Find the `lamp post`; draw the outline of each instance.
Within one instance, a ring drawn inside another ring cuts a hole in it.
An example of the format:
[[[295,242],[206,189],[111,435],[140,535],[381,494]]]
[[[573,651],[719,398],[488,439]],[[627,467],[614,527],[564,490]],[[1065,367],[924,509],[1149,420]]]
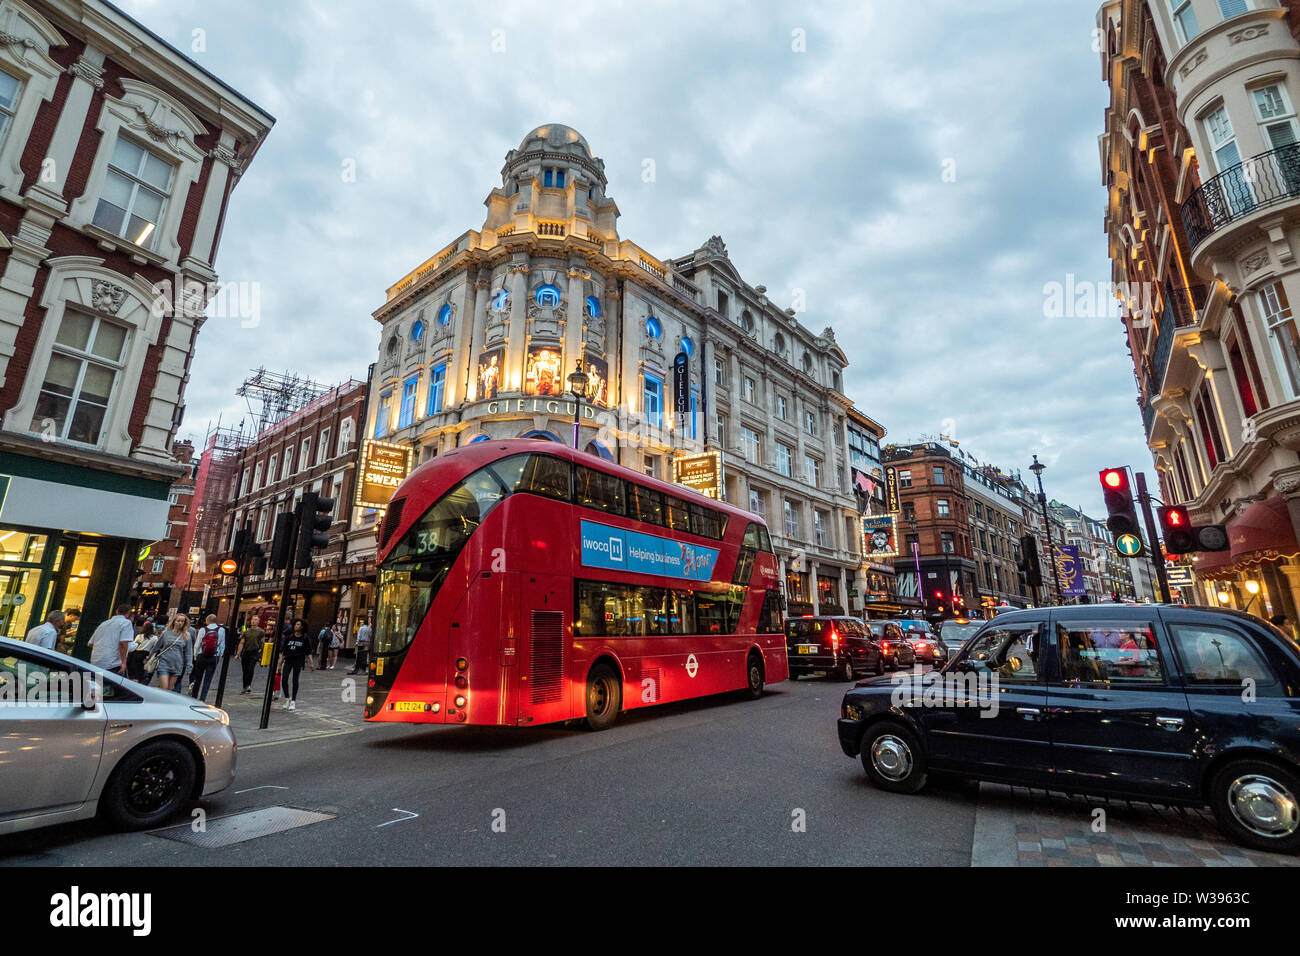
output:
[[[1048,555],[1052,568],[1058,604],[1062,601],[1063,597],[1059,579],[1059,573],[1055,556],[1055,547],[1052,539],[1049,515],[1041,475],[1046,466],[1038,461],[1037,455],[1034,455],[1030,469],[1036,476],[1038,488],[1038,496],[1045,524],[1045,531],[1049,547]]]
[[[574,447],[576,451],[579,446],[579,431],[582,399],[586,392],[589,382],[589,376],[582,370],[582,360],[578,359],[575,366],[575,370],[568,375],[567,380],[571,389],[575,395],[574,438]]]

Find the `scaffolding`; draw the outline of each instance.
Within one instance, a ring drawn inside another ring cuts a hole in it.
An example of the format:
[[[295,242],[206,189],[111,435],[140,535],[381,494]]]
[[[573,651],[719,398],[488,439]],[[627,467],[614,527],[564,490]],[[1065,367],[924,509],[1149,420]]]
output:
[[[225,550],[226,524],[230,504],[237,490],[234,485],[238,475],[238,464],[241,453],[252,441],[242,421],[236,426],[221,426],[219,421],[205,436],[203,454],[196,483],[194,499],[194,531],[191,550],[199,550],[206,556],[216,555]],[[208,574],[212,574],[212,568],[204,568]]]
[[[308,377],[289,372],[276,372],[260,367],[240,385],[236,392],[238,396],[245,398],[254,423],[254,434],[258,434],[325,394],[330,389]]]

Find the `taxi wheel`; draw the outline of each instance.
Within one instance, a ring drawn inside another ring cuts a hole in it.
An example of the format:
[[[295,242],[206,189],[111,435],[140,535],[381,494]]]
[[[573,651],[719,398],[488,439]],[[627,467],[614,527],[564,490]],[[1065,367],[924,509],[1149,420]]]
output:
[[[189,800],[196,780],[197,770],[194,755],[182,744],[173,740],[157,740],[143,745],[130,752],[121,760],[101,795],[100,810],[112,821],[123,829],[134,830],[146,829],[160,825],[176,814]]]
[[[892,792],[914,794],[925,785],[927,775],[925,754],[919,741],[913,733],[901,724],[887,721],[873,725],[868,729],[862,741],[861,758],[868,777],[876,787]]]
[[[885,661],[883,655],[878,654],[875,672],[878,676],[884,674],[886,670]]]
[[[852,658],[848,656],[838,670],[838,676],[845,681],[853,681],[855,676]]]
[[[1221,828],[1236,842],[1249,847],[1273,852],[1294,853],[1300,850],[1300,775],[1286,767],[1268,761],[1247,759],[1230,762],[1216,771],[1210,783],[1209,794],[1212,810]]]
[[[761,656],[756,652],[751,652],[748,658],[746,667],[747,681],[745,696],[749,699],[756,700],[762,697],[764,688],[765,678]]]
[[[616,672],[609,665],[601,664],[593,668],[589,675],[586,690],[586,718],[589,729],[597,731],[606,729],[614,723],[621,709],[621,683]]]

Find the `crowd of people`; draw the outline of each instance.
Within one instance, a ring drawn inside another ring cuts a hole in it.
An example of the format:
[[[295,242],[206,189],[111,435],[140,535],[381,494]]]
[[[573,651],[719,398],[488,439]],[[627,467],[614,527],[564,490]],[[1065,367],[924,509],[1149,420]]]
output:
[[[238,659],[243,694],[253,694],[252,685],[271,635],[253,619],[241,629],[237,641],[229,641],[215,614],[208,614],[201,624],[192,623],[188,614],[174,611],[164,624],[150,615],[133,616],[130,604],[119,604],[113,616],[99,625],[88,640],[91,664],[143,684],[155,684],[162,689],[184,693],[205,703],[222,658]],[[325,625],[312,637],[304,618],[295,618],[284,626],[276,677],[277,693],[283,689],[285,709],[296,709],[302,668],[333,670],[347,638],[342,624]],[[49,613],[44,622],[28,631],[25,641],[63,653],[71,653],[73,645],[66,636],[73,611],[56,610]],[[350,675],[365,672],[372,630],[364,621],[356,632],[356,660]],[[75,620],[72,624],[75,641]]]

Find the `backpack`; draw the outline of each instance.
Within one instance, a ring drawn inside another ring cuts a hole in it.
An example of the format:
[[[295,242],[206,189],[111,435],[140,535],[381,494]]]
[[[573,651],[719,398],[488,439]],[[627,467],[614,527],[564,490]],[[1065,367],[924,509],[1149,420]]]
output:
[[[216,656],[218,650],[219,632],[219,625],[210,625],[205,628],[200,647],[200,656],[205,657],[212,657]]]

